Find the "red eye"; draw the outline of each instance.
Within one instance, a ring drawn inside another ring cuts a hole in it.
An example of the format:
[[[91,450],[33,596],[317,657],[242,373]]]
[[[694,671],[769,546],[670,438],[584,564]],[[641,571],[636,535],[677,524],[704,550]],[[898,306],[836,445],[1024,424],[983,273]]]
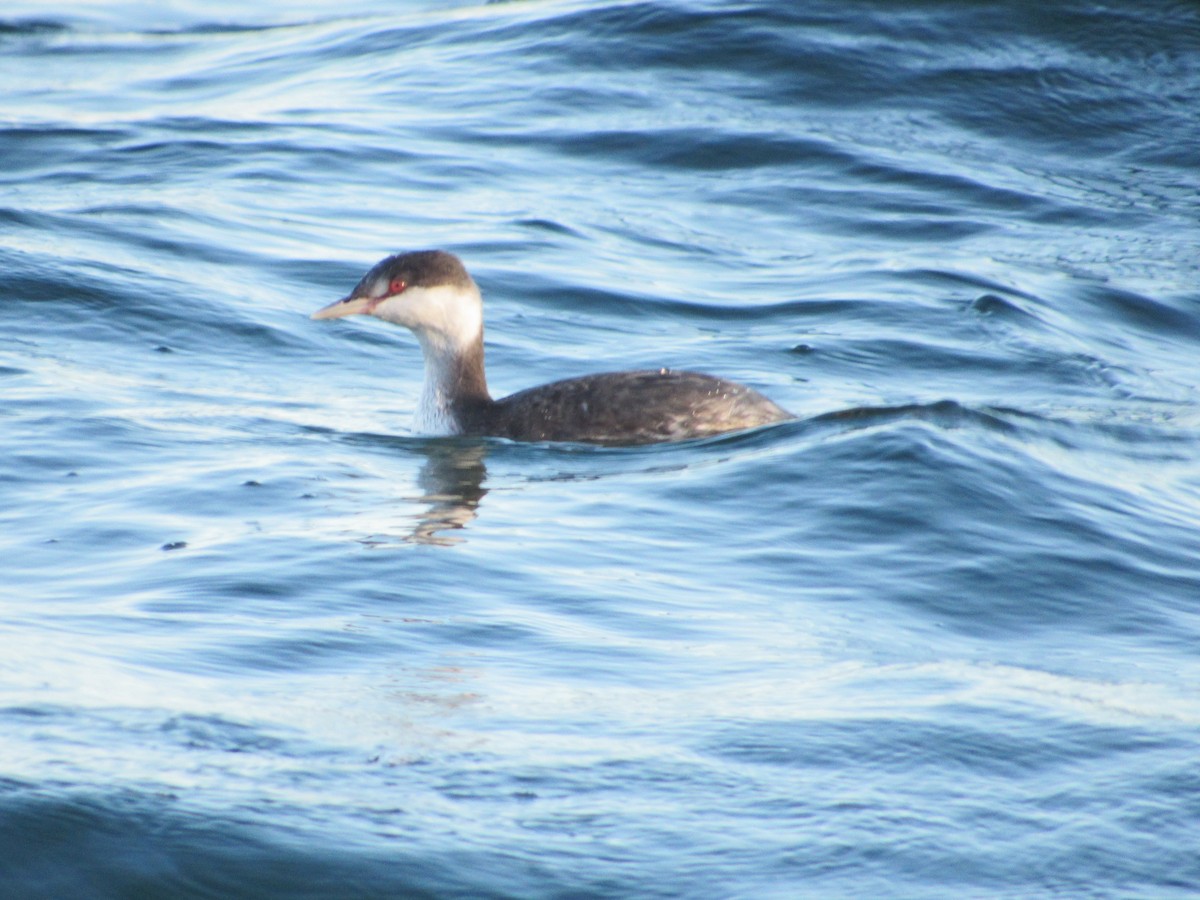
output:
[[[402,293],[406,288],[406,282],[400,278],[391,279],[389,286],[389,294],[393,295]]]

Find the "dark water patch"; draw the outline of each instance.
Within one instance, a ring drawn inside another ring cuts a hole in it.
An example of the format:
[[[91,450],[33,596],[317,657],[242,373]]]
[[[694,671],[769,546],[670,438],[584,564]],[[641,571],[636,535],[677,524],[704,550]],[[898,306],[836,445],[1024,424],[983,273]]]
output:
[[[30,35],[54,34],[69,30],[71,26],[64,22],[51,19],[23,18],[0,20],[0,39]]]
[[[249,177],[255,170],[263,170],[284,181],[300,165],[301,171],[315,173],[334,165],[360,165],[363,158],[362,150],[327,146],[300,148],[288,141],[267,137],[265,130],[256,140],[238,139],[235,131],[219,140],[210,137],[214,132],[223,135],[228,122],[212,122],[205,139],[177,137],[110,147],[104,153],[106,179],[114,183],[138,183],[139,178],[143,179],[146,166],[172,171],[186,180],[193,180],[206,171],[219,172],[224,177]],[[397,149],[390,149],[389,157],[398,161],[412,157]],[[284,159],[288,161],[286,168],[279,165]]]
[[[1009,140],[1018,139],[1064,152],[1112,153],[1126,146],[1113,140],[1114,129],[1118,123],[1129,128],[1131,115],[1137,122],[1135,129],[1146,130],[1159,124],[1153,111],[1145,108],[1145,100],[1140,91],[1123,98],[1113,97],[1113,84],[1106,76],[1081,77],[1075,69],[1039,66],[1031,61],[1028,67],[966,69],[954,67],[919,80],[912,87],[913,96],[937,97],[937,111],[964,127],[990,135],[1004,134]],[[1069,134],[1063,126],[1069,122]]]
[[[16,183],[28,185],[30,179],[51,176],[61,178],[62,167],[70,164],[81,165],[99,148],[109,147],[130,137],[131,130],[109,126],[87,128],[69,127],[48,122],[37,126],[11,124],[0,130],[0,154],[6,162],[0,174],[0,183]]]
[[[215,248],[203,239],[183,237],[180,232],[184,228],[191,230],[198,225],[216,230],[221,229],[221,223],[199,217],[190,219],[180,215],[172,208],[165,208],[149,216],[143,208],[133,217],[126,209],[115,216],[111,210],[86,209],[63,217],[62,230],[70,234],[107,240],[131,250],[135,256],[143,258],[148,262],[156,259],[185,260],[191,263],[205,263],[229,266],[257,261],[258,257],[253,248]],[[168,229],[177,229],[174,236]]]
[[[289,637],[247,638],[228,635],[221,640],[220,645],[194,649],[182,658],[161,660],[161,665],[172,670],[194,673],[231,673],[243,672],[276,673],[295,672],[310,675],[323,672],[330,673],[356,667],[367,657],[380,657],[394,650],[395,642],[369,638],[362,635],[330,635],[318,629],[305,634],[301,632]],[[237,604],[236,593],[227,597],[230,603]]]
[[[565,154],[603,157],[606,161],[617,159],[676,170],[724,171],[804,164],[823,166],[849,164],[848,154],[825,142],[792,138],[771,134],[720,134],[697,129],[657,129],[649,130],[578,133],[564,133],[557,136],[539,133],[520,140],[522,144],[551,145]]]
[[[765,76],[774,71],[787,71],[793,82],[805,82],[824,67],[854,76],[844,79],[839,94],[842,100],[859,86],[872,80],[863,75],[876,70],[867,54],[857,54],[843,45],[836,48],[822,46],[823,26],[834,24],[827,9],[748,5],[734,9],[667,6],[646,2],[576,11],[544,18],[531,26],[539,41],[533,45],[543,54],[560,54],[571,68],[609,69],[632,66],[641,69],[680,68],[695,72],[710,70],[724,72],[744,70]],[[502,25],[495,33],[506,38],[529,25]],[[582,32],[591,36],[587,43],[573,39]]]
[[[305,27],[315,23],[310,19],[306,18],[299,22],[293,20],[267,24],[257,24],[233,22],[204,22],[193,24],[185,24],[175,28],[148,28],[144,33],[150,35],[172,36],[177,35],[196,35],[208,37],[255,35],[265,35],[281,30],[288,30]],[[246,13],[257,12],[247,9]]]
[[[805,720],[788,725],[734,724],[705,749],[754,767],[769,766],[774,778],[787,780],[792,772],[821,771],[799,782],[790,807],[772,813],[786,816],[807,831],[809,821],[841,823],[836,829],[816,829],[815,844],[791,851],[788,862],[813,878],[826,878],[846,865],[857,883],[887,873],[919,895],[941,896],[930,884],[1004,894],[1032,882],[1082,890],[1116,874],[1130,885],[1189,884],[1197,867],[1169,845],[1170,823],[1156,822],[1150,836],[1127,839],[1122,865],[1112,866],[1094,851],[1097,831],[1110,831],[1109,789],[1082,785],[1067,804],[1061,788],[1063,779],[1085,771],[1144,791],[1154,772],[1169,770],[1183,746],[1148,730],[1077,726],[1019,718],[992,721],[990,728],[966,728],[920,719],[904,723],[861,717],[849,721]],[[901,799],[853,789],[865,779],[876,782],[885,772],[909,785]],[[954,773],[950,782],[931,785],[927,779],[910,780],[912,764],[920,768],[935,758],[934,769]],[[1052,830],[1061,837],[1050,857],[1029,850],[1028,842]],[[920,820],[920,839],[895,843],[888,836],[908,831]],[[975,789],[988,791],[995,802],[979,806],[964,796]],[[998,798],[1010,795],[1023,798],[1015,809]],[[1151,805],[1166,799],[1156,790]],[[956,720],[952,710],[939,718]]]
[[[1035,323],[1039,321],[1036,316],[1012,300],[991,293],[981,295],[966,305],[967,310],[982,316],[991,317],[1022,323],[1031,321]]]
[[[183,715],[172,717],[161,724],[159,730],[162,735],[186,750],[212,750],[228,753],[262,752],[274,754],[289,749],[289,744],[279,737],[268,735],[253,727],[214,716]]]
[[[1177,303],[1167,302],[1110,285],[1082,284],[1074,291],[1080,301],[1099,312],[1098,320],[1111,327],[1111,323],[1130,327],[1143,332],[1168,336],[1175,342],[1184,337],[1194,341],[1200,338],[1200,303],[1184,301]]]
[[[1044,216],[1061,215],[1064,211],[1063,207],[1052,199],[983,182],[960,175],[914,168],[905,168],[894,163],[884,164],[859,158],[849,168],[847,174],[855,179],[882,186],[900,187],[916,192],[920,196],[939,196],[959,207],[979,208],[1012,214],[1022,219],[1039,219]]]
[[[1014,285],[1000,282],[977,272],[961,269],[913,268],[894,271],[872,273],[879,278],[891,278],[919,287],[933,286],[956,292],[982,290],[1004,295],[1010,295],[1037,305],[1044,305],[1047,301]]]
[[[1116,417],[1081,423],[1039,417],[1038,432],[1040,437],[1052,440],[1067,449],[1101,452],[1119,445],[1123,458],[1161,465],[1192,462],[1200,450],[1200,434],[1195,426],[1175,426],[1169,417],[1165,416],[1155,422],[1128,422]]]
[[[89,272],[90,277],[81,279],[69,264],[27,254],[0,251],[3,268],[0,272],[0,289],[9,305],[22,301],[45,302],[76,302],[88,305],[101,305],[111,297],[112,286],[106,286],[98,275]],[[96,266],[102,270],[110,267]]]
[[[525,219],[516,221],[512,224],[537,232],[544,232],[555,235],[577,239],[582,237],[580,232],[562,223],[547,219]]]
[[[0,275],[0,292],[8,298],[10,315],[20,302],[41,305],[40,317],[55,321],[59,334],[87,341],[126,344],[132,339],[138,347],[164,345],[194,352],[220,345],[226,357],[239,353],[251,358],[268,351],[298,346],[298,336],[256,321],[232,311],[230,303],[190,283],[164,277],[153,272],[94,260],[56,260],[24,254],[0,254],[0,259],[9,264]],[[96,220],[77,230],[111,238],[124,235],[132,242],[173,255],[189,255],[194,248],[198,257],[211,256],[209,263],[232,264],[239,251],[209,253],[197,245],[185,244],[129,229],[113,229]]]
[[[1151,755],[1159,751],[1183,748],[1180,744],[1149,732],[1012,718],[993,722],[989,729],[961,723],[952,712],[946,721],[895,721],[888,718],[765,724],[761,722],[725,723],[708,750],[752,764],[794,767],[841,768],[850,762],[858,768],[899,773],[927,767],[967,775],[1013,779],[1043,779],[1059,770],[1101,759],[1111,764],[1113,756]]]
[[[133,140],[138,139],[154,146],[155,142],[146,140],[147,136],[161,137],[165,135],[191,135],[197,146],[203,148],[213,144],[222,149],[244,145],[253,145],[260,141],[278,142],[281,147],[291,146],[284,139],[291,131],[286,128],[281,132],[276,123],[231,117],[193,114],[172,110],[169,114],[156,116],[130,137],[132,147],[142,146]],[[213,136],[219,136],[223,140],[215,141]]]
[[[1034,635],[1062,627],[1095,634],[1148,636],[1161,630],[1191,629],[1176,602],[1200,589],[1200,569],[1185,551],[1187,524],[1170,524],[1135,494],[1118,495],[1075,472],[1058,472],[1021,448],[1029,438],[1009,413],[979,415],[949,403],[922,409],[850,411],[787,427],[799,433],[796,452],[758,457],[752,470],[737,469],[712,488],[713,514],[728,513],[724,501],[764,483],[804,486],[772,509],[772,525],[758,524],[762,545],[752,553],[781,585],[802,584],[815,591],[828,584],[863,583],[922,620],[973,635]],[[815,540],[841,561],[835,570],[815,568],[802,549]],[[871,574],[853,561],[871,555],[888,546],[888,571]],[[1155,547],[1146,537],[1171,532],[1173,536]],[[712,526],[703,517],[688,525],[699,533]],[[1129,597],[1129,601],[1115,607],[1104,598]],[[979,445],[980,425],[991,438]],[[1137,597],[1128,596],[1130,584],[1140,585]]]
[[[344,61],[390,61],[398,54],[408,57],[436,47],[457,44],[472,44],[480,39],[480,28],[486,29],[486,17],[480,20],[482,24],[467,23],[464,27],[453,27],[439,17],[415,17],[409,21],[397,26],[387,19],[360,25],[356,23],[323,41],[319,51],[320,57]]]
[[[943,342],[936,345],[927,340],[888,338],[853,339],[825,337],[820,344],[826,377],[836,377],[843,369],[860,377],[868,375],[877,381],[877,390],[895,398],[895,373],[904,372],[906,380],[920,373],[939,373],[949,384],[956,383],[966,389],[989,396],[987,386],[999,378],[1019,378],[1034,369],[1053,366],[1058,369],[1065,385],[1093,387],[1099,384],[1107,387],[1111,383],[1097,379],[1093,361],[1081,362],[1062,359],[1051,351],[1032,352],[1025,360],[1014,359],[1012,354],[972,345]]]
[[[826,318],[852,321],[886,313],[886,309],[873,306],[870,301],[834,300],[815,298],[798,299],[787,295],[801,292],[801,280],[798,276],[792,291],[784,290],[765,300],[741,298],[699,299],[694,296],[666,296],[635,291],[623,285],[618,289],[566,283],[534,273],[519,276],[496,274],[488,278],[484,289],[493,288],[488,294],[497,304],[511,297],[521,305],[553,311],[581,310],[608,319],[614,318],[626,323],[641,321],[712,321],[746,323],[777,321],[782,322]]]
[[[935,242],[947,242],[963,240],[991,231],[996,227],[986,223],[961,220],[948,220],[940,216],[912,215],[913,209],[909,207],[905,216],[884,215],[873,218],[856,217],[854,222],[844,224],[845,232],[859,235],[868,234],[884,240],[910,243],[914,241]]]
[[[387,824],[372,841],[353,835],[331,841],[320,837],[319,822],[300,827],[270,823],[271,815],[290,820],[292,808],[263,800],[261,807],[215,814],[189,796],[124,790],[96,791],[64,785],[49,796],[17,790],[4,797],[0,851],[19,860],[7,873],[7,884],[24,897],[101,896],[251,898],[371,898],[468,896],[486,898],[633,895],[652,897],[678,896],[677,887],[642,883],[628,868],[643,857],[637,850],[604,850],[603,859],[595,860],[570,845],[572,836],[589,833],[603,822],[569,811],[536,829],[546,834],[558,831],[554,850],[502,852],[489,848],[475,831],[459,838],[456,849],[436,850],[438,834],[422,834],[402,811],[373,814]],[[462,803],[473,798],[446,797],[446,802]],[[694,883],[697,877],[683,869],[684,881]],[[661,877],[671,879],[673,867],[664,867]]]
[[[62,785],[54,789],[14,789],[0,794],[0,855],[11,861],[4,876],[9,889],[28,899],[73,896],[168,898],[173,897],[330,897],[445,896],[440,892],[469,884],[460,873],[451,875],[439,864],[347,847],[318,847],[289,828],[269,824],[270,803],[261,810],[239,815],[217,814],[170,792],[108,791]]]
[[[860,407],[820,414],[805,421],[807,425],[816,426],[836,425],[840,431],[843,426],[855,429],[886,425],[902,421],[926,421],[945,428],[957,428],[965,426],[974,426],[1005,433],[1013,433],[1018,429],[1007,420],[1014,411],[998,407],[990,410],[972,409],[952,400],[943,400],[926,404],[909,404],[890,407]]]

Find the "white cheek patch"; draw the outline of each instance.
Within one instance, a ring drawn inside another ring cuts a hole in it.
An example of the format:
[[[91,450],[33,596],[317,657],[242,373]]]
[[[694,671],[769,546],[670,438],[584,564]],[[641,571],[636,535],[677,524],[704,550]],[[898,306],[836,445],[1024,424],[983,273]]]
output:
[[[463,349],[470,347],[481,332],[482,326],[482,302],[477,291],[465,291],[460,288],[445,286],[422,289],[420,312],[431,332],[438,333],[450,348]]]
[[[438,286],[433,288],[415,287],[380,302],[375,313],[379,318],[405,327],[434,344],[443,344],[450,348],[470,347],[482,329],[482,301],[477,290],[466,290],[449,286]]]

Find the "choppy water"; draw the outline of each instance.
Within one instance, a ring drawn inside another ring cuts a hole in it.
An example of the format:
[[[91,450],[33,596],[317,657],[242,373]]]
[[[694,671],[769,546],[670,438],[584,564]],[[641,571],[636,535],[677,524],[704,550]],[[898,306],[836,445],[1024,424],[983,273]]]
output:
[[[0,22],[0,890],[8,897],[734,897],[1193,896],[1200,887],[1200,11],[1190,3],[615,2],[176,4],[79,2],[6,6]],[[596,369],[670,365],[745,380],[802,416],[796,424],[706,442],[629,450],[422,439],[408,430],[422,375],[415,341],[383,323],[308,320],[383,254],[432,245],[460,252],[486,292],[490,381],[497,394]]]

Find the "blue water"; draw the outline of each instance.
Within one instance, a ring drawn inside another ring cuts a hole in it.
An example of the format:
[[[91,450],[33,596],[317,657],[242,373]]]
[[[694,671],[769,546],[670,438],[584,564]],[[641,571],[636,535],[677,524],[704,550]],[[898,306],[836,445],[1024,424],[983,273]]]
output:
[[[815,2],[200,3],[6,3],[0,26],[0,889],[2,897],[1193,897],[1200,886],[1200,10],[1191,2]],[[409,427],[422,373],[415,340],[383,322],[308,320],[388,252],[440,246],[462,255],[487,297],[487,362],[495,394],[597,370],[671,365],[750,383],[801,417],[778,428],[681,445],[617,449],[422,438]]]

